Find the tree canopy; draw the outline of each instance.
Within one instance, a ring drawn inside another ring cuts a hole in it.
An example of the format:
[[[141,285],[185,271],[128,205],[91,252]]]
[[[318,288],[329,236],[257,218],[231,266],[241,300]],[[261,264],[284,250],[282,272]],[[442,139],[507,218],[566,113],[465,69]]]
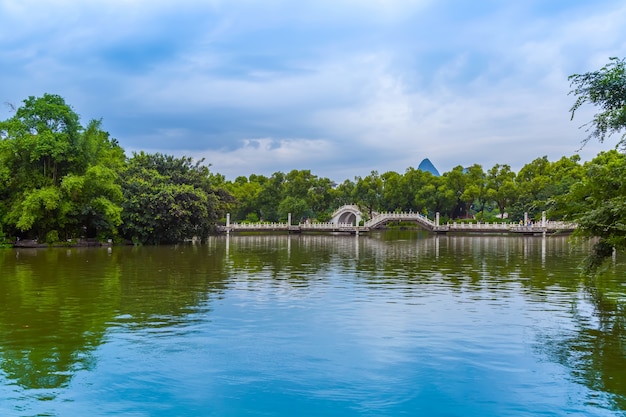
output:
[[[623,154],[614,151],[601,154],[584,166],[584,173],[579,180],[571,184],[571,194],[564,199],[569,208],[570,213],[579,224],[577,234],[599,238],[588,261],[588,268],[595,269],[616,249],[626,250],[626,190],[624,186],[626,178],[626,162]],[[580,107],[587,103],[597,107],[601,110],[593,116],[593,120],[585,125],[590,133],[585,142],[594,137],[601,142],[611,135],[618,133],[626,128],[626,60],[612,56],[607,65],[596,71],[569,76],[573,88],[570,93],[578,97],[571,109],[572,118]],[[618,143],[623,149],[626,144],[626,133],[621,136]]]
[[[608,137],[619,132],[626,127],[626,60],[622,58],[612,57],[609,63],[599,70],[580,74],[572,74],[569,78],[573,89],[569,92],[577,97],[570,110],[572,120],[576,112],[585,104],[592,104],[601,110],[593,116],[593,120],[585,124],[590,135],[583,142],[596,137],[601,143]],[[619,141],[620,145],[625,145],[626,132]]]
[[[231,197],[215,184],[216,178],[202,162],[192,163],[191,159],[141,153],[128,159],[117,141],[101,128],[101,120],[90,120],[84,128],[77,113],[59,95],[45,94],[41,97],[28,97],[11,118],[0,122],[0,236],[11,236],[51,243],[79,238],[93,238],[106,239],[116,238],[131,239],[138,243],[151,243],[176,242],[192,236],[205,237],[222,214]]]

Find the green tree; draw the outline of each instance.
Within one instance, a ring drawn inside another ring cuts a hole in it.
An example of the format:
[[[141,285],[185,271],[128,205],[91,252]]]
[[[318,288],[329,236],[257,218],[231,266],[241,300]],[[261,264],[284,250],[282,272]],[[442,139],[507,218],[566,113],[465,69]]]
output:
[[[626,222],[626,206],[624,185],[626,177],[624,166],[624,155],[612,152],[600,154],[592,163],[585,166],[586,172],[580,185],[574,184],[572,195],[576,194],[584,203],[573,203],[572,207],[577,207],[578,233],[587,236],[594,236],[599,238],[593,253],[589,258],[588,266],[592,269],[597,268],[606,257],[610,256],[614,249],[626,250],[625,226]],[[573,88],[569,93],[576,96],[576,100],[570,110],[572,119],[579,108],[586,104],[590,104],[601,109],[586,126],[589,133],[583,144],[593,137],[602,142],[607,138],[626,129],[626,60],[622,58],[612,57],[607,65],[596,71],[571,75],[569,79]],[[624,146],[626,139],[626,133],[621,136],[617,144]]]
[[[576,235],[599,239],[594,246],[594,250],[587,260],[587,267],[589,271],[593,271],[601,265],[606,258],[612,255],[614,249],[626,250],[626,180],[626,155],[615,150],[603,152],[591,161],[585,164],[582,169],[584,174],[578,182],[574,183],[568,193],[563,195],[559,198],[563,211],[567,210],[572,217],[578,224]]]
[[[524,213],[527,213],[531,218],[535,218],[541,215],[542,211],[547,210],[547,203],[550,197],[550,186],[553,181],[551,174],[551,164],[546,155],[525,164],[516,176],[516,187],[518,191],[518,197],[516,202],[512,208],[513,218],[520,219],[524,217]]]
[[[474,164],[466,170],[467,183],[464,191],[460,198],[469,207],[476,205],[476,211],[481,211],[481,218],[484,219],[484,208],[488,198],[487,185],[487,177],[481,165],[477,164]]]
[[[98,237],[102,239],[116,236],[118,227],[122,222],[121,215],[122,209],[121,205],[123,197],[118,172],[109,167],[100,164],[89,167],[84,175],[68,175],[62,180],[61,188],[68,199],[68,225],[72,225],[74,232],[78,235],[83,235],[87,237]]]
[[[443,216],[449,218],[453,217],[453,213],[458,201],[456,191],[449,187],[447,182],[446,173],[440,177],[436,177],[426,171],[425,175],[430,177],[430,182],[426,183],[422,186],[418,188],[415,198],[416,206],[421,207],[421,211],[425,211],[431,214],[439,213]]]
[[[354,191],[357,185],[352,181],[347,179],[336,187],[330,190],[331,196],[331,201],[330,208],[334,210],[344,205],[354,204],[355,202]]]
[[[45,93],[43,97],[37,98],[32,96],[23,101],[24,105],[18,108],[14,116],[0,124],[0,135],[5,141],[5,146],[15,153],[12,168],[18,168],[14,172],[24,179],[23,175],[34,176],[37,186],[42,186],[59,183],[63,175],[70,171],[80,154],[79,149],[79,140],[82,129],[79,122],[79,116],[67,105],[62,97]]]
[[[515,182],[516,173],[512,171],[510,166],[506,164],[495,164],[487,173],[487,192],[490,199],[496,203],[501,215],[506,214],[506,208],[515,200],[517,193]]]
[[[292,224],[296,224],[303,220],[307,215],[310,211],[309,204],[303,199],[298,197],[288,196],[281,201],[278,207],[278,211],[281,219],[287,219],[290,212],[292,216]]]
[[[244,176],[239,176],[232,182],[225,184],[226,189],[234,197],[234,202],[229,209],[235,210],[231,213],[233,220],[244,220],[251,217],[259,219],[259,214],[257,204],[258,196],[262,188],[263,181],[259,181],[262,178],[267,181],[267,178],[261,176],[251,175],[249,179]]]
[[[13,233],[28,237],[52,237],[56,239],[83,236],[86,231],[113,233],[119,222],[120,191],[117,175],[124,163],[124,153],[115,140],[102,130],[100,121],[91,121],[84,130],[79,122],[79,117],[59,95],[44,94],[41,98],[29,97],[10,119],[0,122],[0,180],[2,184],[2,203],[0,210],[5,227]],[[2,172],[11,172],[10,178],[5,177]]]
[[[124,236],[136,242],[152,244],[179,242],[195,236],[205,238],[214,227],[216,220],[224,214],[220,212],[219,194],[212,185],[209,169],[199,161],[194,164],[189,157],[178,158],[161,154],[148,154],[141,152],[131,158],[124,173],[123,189],[124,197],[122,218],[123,222],[122,229]]]
[[[402,211],[407,210],[410,208],[413,198],[404,187],[403,176],[395,171],[387,171],[380,176],[383,183],[383,187],[381,203],[381,209],[385,211],[391,211],[398,210]]]
[[[456,166],[450,171],[443,174],[441,178],[443,179],[444,185],[447,189],[445,192],[454,194],[455,204],[454,208],[450,214],[451,217],[456,218],[460,218],[467,217],[469,213],[467,200],[464,200],[464,195],[468,182],[468,177],[466,174],[465,169],[461,166]]]
[[[437,203],[437,189],[440,182],[440,177],[435,177],[432,173],[409,167],[406,171],[402,179],[403,189],[407,193],[407,197],[410,199],[409,204],[409,209],[428,215],[433,216],[437,212],[441,212],[441,208]]]
[[[329,178],[316,178],[311,185],[308,191],[307,198],[307,203],[312,214],[312,216],[321,221],[329,219],[334,208],[333,206],[334,196],[332,192],[334,184]]]
[[[278,211],[278,207],[283,198],[283,184],[285,180],[285,174],[281,172],[276,172],[264,182],[262,187],[257,196],[257,208],[260,215],[260,219],[264,221],[280,221],[280,215]]]
[[[615,57],[611,57],[608,64],[597,71],[593,71],[582,74],[574,74],[569,77],[572,88],[570,94],[576,96],[576,100],[570,110],[572,120],[577,110],[587,103],[599,107],[602,111],[594,115],[592,120],[584,125],[590,133],[583,143],[595,138],[602,142],[608,137],[623,130],[626,125],[626,60]],[[623,145],[626,138],[626,132],[618,142]]]
[[[380,210],[383,190],[383,181],[377,171],[372,171],[369,175],[363,178],[357,176],[355,179],[356,184],[353,192],[353,196],[356,202],[366,207],[369,216],[372,217],[374,211]]]

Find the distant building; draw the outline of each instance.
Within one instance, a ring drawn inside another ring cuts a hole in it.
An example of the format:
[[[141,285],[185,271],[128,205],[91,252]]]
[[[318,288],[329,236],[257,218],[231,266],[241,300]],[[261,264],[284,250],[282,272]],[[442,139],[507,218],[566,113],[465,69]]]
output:
[[[429,172],[435,176],[440,176],[439,172],[428,158],[425,158],[419,165],[417,169],[422,171]]]

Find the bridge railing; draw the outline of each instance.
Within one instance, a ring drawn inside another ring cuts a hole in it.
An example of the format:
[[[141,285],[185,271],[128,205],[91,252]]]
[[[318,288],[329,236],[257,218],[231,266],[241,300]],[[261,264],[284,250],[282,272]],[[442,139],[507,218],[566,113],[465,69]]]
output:
[[[359,206],[352,204],[350,205],[346,205],[342,206],[335,210],[331,216],[331,217],[335,217],[338,213],[346,211],[353,211],[351,212],[361,213]]]
[[[443,228],[450,230],[457,230],[461,229],[466,230],[508,230],[518,232],[533,231],[556,230],[572,230],[577,227],[576,223],[556,221],[546,221],[545,224],[539,222],[526,225],[512,222],[506,223],[499,223],[495,222],[491,223],[474,223],[454,222],[443,225]]]
[[[321,223],[315,222],[311,222],[309,223],[301,223],[297,226],[304,229],[323,229],[327,230],[329,229],[350,228],[356,227],[351,223],[339,223],[325,222]]]
[[[453,222],[451,223],[447,223],[447,226],[452,229],[456,228],[471,229],[507,229],[518,225],[515,223],[499,223],[495,222],[491,223],[485,223]],[[518,227],[523,227],[522,225]]]
[[[377,214],[365,223],[365,226],[371,226],[380,224],[384,222],[391,221],[412,221],[417,220],[423,223],[431,226],[435,226],[435,222],[429,219],[424,215],[420,213],[416,212],[382,212]]]
[[[556,221],[547,221],[545,226],[549,229],[560,230],[571,230],[576,229],[578,225],[577,224],[572,222]]]
[[[234,229],[271,229],[284,228],[288,228],[288,223],[268,222],[260,222],[258,223],[230,223],[230,227]]]

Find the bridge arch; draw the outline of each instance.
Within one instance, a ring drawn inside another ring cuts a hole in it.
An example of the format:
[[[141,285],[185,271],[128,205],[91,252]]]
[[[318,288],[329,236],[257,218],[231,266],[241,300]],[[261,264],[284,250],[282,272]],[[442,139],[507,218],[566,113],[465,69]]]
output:
[[[390,222],[414,222],[422,228],[429,231],[433,231],[438,224],[419,213],[411,212],[387,212],[383,213],[378,213],[365,223],[364,226],[373,229],[378,228]]]
[[[330,222],[334,224],[346,224],[359,225],[362,219],[362,214],[358,206],[354,205],[344,205],[336,210],[333,214]]]

